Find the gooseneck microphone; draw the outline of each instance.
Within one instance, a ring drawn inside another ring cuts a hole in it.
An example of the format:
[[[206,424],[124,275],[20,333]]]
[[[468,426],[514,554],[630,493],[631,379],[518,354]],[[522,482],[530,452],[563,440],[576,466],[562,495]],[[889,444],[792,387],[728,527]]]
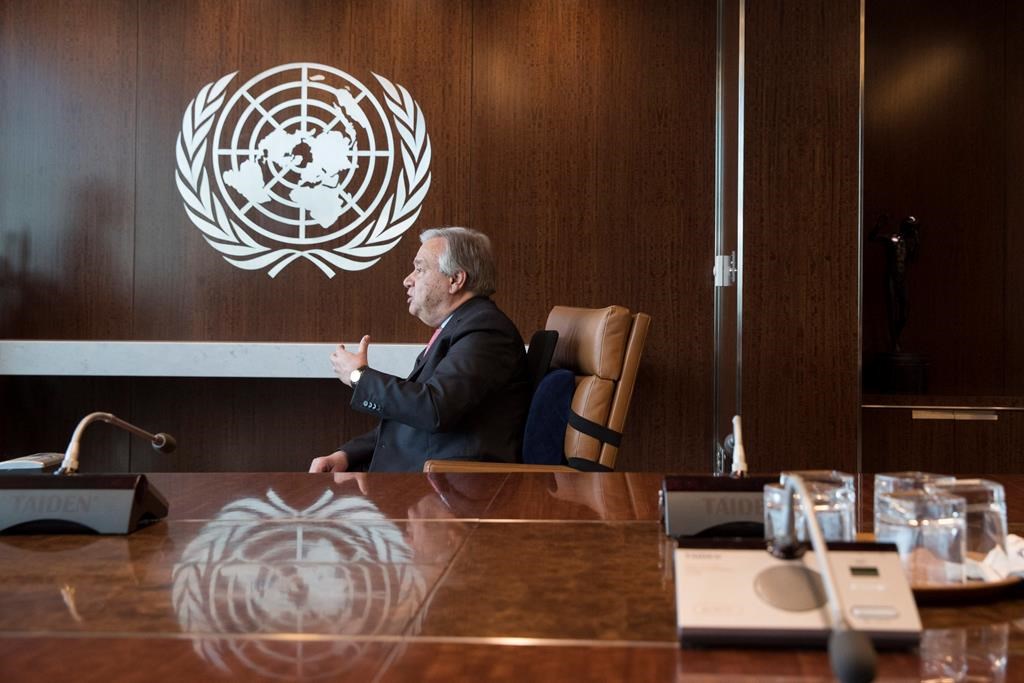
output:
[[[733,430],[732,434],[733,438],[732,459],[731,476],[736,477],[745,477],[748,469],[745,454],[745,450],[743,442],[741,416],[736,414],[732,420]]]
[[[846,620],[845,612],[832,572],[825,541],[803,478],[799,474],[783,474],[783,484],[788,495],[786,499],[786,540],[791,544],[796,544],[796,532],[792,507],[792,498],[794,491],[799,497],[807,529],[824,584],[831,618],[831,632],[828,643],[829,658],[833,673],[843,683],[868,683],[874,680],[876,675],[877,656],[871,641],[863,632],[854,630]]]
[[[106,422],[150,441],[154,449],[164,453],[172,453],[176,447],[176,442],[173,437],[165,433],[152,434],[106,412],[94,412],[84,417],[78,424],[74,431],[65,453],[64,458],[60,466],[53,474],[58,475],[74,474],[78,469],[78,456],[81,438],[87,426],[97,421]]]

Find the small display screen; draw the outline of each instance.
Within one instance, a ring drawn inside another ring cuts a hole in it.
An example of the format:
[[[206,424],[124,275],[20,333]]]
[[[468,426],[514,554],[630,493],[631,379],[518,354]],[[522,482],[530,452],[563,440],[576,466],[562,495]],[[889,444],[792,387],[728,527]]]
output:
[[[851,566],[850,571],[853,576],[868,576],[875,577],[879,576],[879,572],[876,567],[868,566]]]

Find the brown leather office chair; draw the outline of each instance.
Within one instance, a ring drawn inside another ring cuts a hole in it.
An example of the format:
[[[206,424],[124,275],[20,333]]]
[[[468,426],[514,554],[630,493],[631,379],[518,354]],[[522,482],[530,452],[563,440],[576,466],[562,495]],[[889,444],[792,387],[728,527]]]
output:
[[[631,314],[629,310],[621,306],[593,309],[555,306],[547,318],[546,329],[559,332],[551,367],[570,369],[576,375],[569,424],[565,429],[564,454],[569,465],[535,465],[452,460],[430,460],[425,463],[424,472],[443,472],[572,471],[576,470],[609,471],[614,469],[619,449],[619,443],[635,384],[637,372],[650,324],[650,316],[644,313]]]

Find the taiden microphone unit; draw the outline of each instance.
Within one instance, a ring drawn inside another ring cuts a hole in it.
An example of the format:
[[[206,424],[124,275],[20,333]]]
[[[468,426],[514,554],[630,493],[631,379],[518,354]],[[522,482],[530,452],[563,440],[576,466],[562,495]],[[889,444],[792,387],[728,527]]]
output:
[[[804,482],[788,475],[784,481],[792,507],[792,492],[797,491],[803,507],[814,553],[806,553],[806,544],[798,543],[792,526],[766,550],[765,540],[680,538],[674,556],[677,626],[682,645],[783,645],[802,646],[829,644],[829,654],[834,673],[843,683],[873,680],[876,659],[871,644],[897,648],[917,646],[922,628],[917,608],[894,544],[833,542],[825,545]]]
[[[667,475],[663,480],[660,501],[663,524],[667,535],[675,537],[732,538],[739,537],[764,539],[764,514],[763,491],[765,485],[779,481],[777,475],[755,475],[742,477],[699,475]]]
[[[77,474],[79,445],[85,428],[96,421],[107,422],[150,441],[155,449],[167,453],[173,451],[176,445],[173,438],[163,433],[151,434],[108,413],[94,412],[82,419],[74,431],[59,469],[51,476],[13,474],[0,476],[0,533],[82,533],[125,534],[165,517],[168,512],[168,504],[162,494],[141,474]]]
[[[765,485],[777,482],[777,475],[763,475],[749,476],[742,436],[741,417],[737,415],[732,420],[733,432],[725,438],[725,452],[732,456],[731,476],[686,475],[669,475],[664,478],[659,498],[661,515],[666,534],[675,537],[732,538],[764,538],[764,510],[763,493]]]

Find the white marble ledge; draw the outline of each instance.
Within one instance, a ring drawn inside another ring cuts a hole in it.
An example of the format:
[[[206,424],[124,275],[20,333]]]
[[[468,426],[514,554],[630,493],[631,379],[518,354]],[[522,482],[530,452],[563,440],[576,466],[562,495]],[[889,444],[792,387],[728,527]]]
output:
[[[328,358],[336,344],[325,343],[181,342],[151,341],[67,341],[45,340],[0,340],[0,375],[172,377],[271,378],[335,378]],[[372,343],[368,359],[371,367],[404,378],[412,369],[416,357],[423,348],[423,344],[394,344]],[[354,352],[359,343],[346,343],[346,348]]]

